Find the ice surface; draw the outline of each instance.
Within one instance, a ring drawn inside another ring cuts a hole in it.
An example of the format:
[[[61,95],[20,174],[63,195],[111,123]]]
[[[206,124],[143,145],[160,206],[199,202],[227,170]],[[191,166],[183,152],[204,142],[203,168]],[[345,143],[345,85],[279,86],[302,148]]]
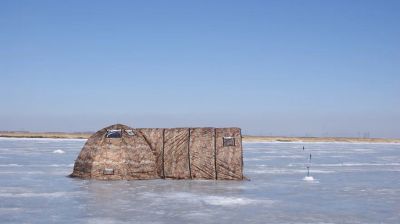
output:
[[[72,179],[67,177],[72,171],[74,161],[85,141],[81,140],[49,139],[18,139],[0,138],[0,223],[222,223],[397,223],[400,219],[399,208],[400,202],[400,144],[315,143],[244,143],[244,173],[251,181],[158,180],[138,181],[103,181]],[[307,174],[308,156],[312,154],[310,177],[303,179]]]

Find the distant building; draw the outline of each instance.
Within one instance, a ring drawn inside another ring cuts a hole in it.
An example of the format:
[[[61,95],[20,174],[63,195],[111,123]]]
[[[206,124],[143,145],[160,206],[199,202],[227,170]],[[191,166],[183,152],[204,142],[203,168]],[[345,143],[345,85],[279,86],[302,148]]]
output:
[[[240,128],[173,128],[169,129],[157,128],[144,128],[136,129],[120,124],[116,124],[102,129],[91,136],[87,141],[75,162],[73,173],[69,176],[87,179],[114,180],[155,179],[161,178],[176,179],[206,179],[229,180],[243,180],[243,162],[242,139]]]

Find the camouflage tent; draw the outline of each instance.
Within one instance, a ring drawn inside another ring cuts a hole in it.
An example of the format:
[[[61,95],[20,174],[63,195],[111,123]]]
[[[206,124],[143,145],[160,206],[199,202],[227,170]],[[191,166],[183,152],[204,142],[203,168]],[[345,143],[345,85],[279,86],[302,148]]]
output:
[[[160,178],[181,179],[207,179],[230,180],[243,180],[243,159],[241,133],[240,128],[173,128],[169,129],[155,128],[141,128],[135,129],[121,124],[117,124],[101,129],[88,139],[75,162],[74,169],[71,176],[89,179],[113,180],[154,179]]]

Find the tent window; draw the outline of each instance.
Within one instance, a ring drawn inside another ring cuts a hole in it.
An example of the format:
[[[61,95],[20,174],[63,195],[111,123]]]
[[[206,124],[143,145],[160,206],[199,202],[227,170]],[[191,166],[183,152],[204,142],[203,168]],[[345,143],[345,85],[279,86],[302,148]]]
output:
[[[122,136],[122,134],[121,129],[118,129],[114,130],[107,130],[106,137],[107,138],[121,138]]]
[[[226,147],[231,146],[235,146],[235,138],[233,137],[223,137],[223,146]]]
[[[103,170],[103,174],[106,175],[113,175],[114,174],[114,170],[111,168],[106,168]]]
[[[129,135],[130,136],[131,136],[135,135],[134,131],[129,129],[124,131]]]

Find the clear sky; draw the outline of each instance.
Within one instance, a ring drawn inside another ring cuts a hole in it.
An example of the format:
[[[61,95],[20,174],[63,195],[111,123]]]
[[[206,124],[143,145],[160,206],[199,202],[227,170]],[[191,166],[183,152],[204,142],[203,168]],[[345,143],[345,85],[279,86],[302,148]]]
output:
[[[136,127],[219,126],[241,126],[244,133],[262,135],[317,136],[363,136],[369,133],[371,137],[400,137],[400,1],[339,1],[214,1],[30,1],[0,0],[0,130],[53,131],[94,131],[106,125],[119,122]]]

